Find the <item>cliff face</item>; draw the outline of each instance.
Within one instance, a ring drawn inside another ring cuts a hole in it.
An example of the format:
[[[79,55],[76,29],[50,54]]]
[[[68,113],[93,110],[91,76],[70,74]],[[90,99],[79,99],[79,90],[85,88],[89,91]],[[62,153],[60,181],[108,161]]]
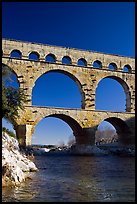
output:
[[[18,142],[15,138],[10,137],[7,133],[3,132],[2,133],[2,186],[18,185],[21,182],[25,181],[26,178],[30,176],[29,172],[36,171],[38,170],[34,163],[29,159],[28,160],[27,156],[21,153],[20,150]]]

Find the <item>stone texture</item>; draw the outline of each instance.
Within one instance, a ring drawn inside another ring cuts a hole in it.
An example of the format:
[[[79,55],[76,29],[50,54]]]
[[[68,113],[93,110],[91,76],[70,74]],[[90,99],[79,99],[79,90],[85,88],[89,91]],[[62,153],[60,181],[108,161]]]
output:
[[[17,135],[19,138],[20,144],[27,145],[31,145],[31,138],[36,124],[45,117],[53,116],[64,120],[72,129],[76,138],[76,142],[80,144],[93,144],[95,139],[95,131],[100,122],[106,120],[113,124],[117,131],[121,139],[121,142],[130,143],[134,143],[134,139],[135,135],[134,131],[135,103],[135,60],[134,58],[102,53],[71,48],[67,48],[58,46],[53,46],[35,43],[2,39],[2,48],[3,54],[2,59],[2,63],[10,67],[16,75],[18,79],[21,88],[25,90],[27,99],[25,106],[25,110],[20,112],[20,117],[17,121],[16,130]],[[49,72],[57,72],[64,73],[75,81],[79,88],[81,95],[82,102],[81,103],[81,109],[73,109],[38,107],[32,106],[32,91],[36,81],[40,76]],[[120,83],[126,95],[126,112],[120,113],[121,112],[101,111],[95,111],[96,90],[100,81],[106,77],[112,78]],[[17,59],[10,56],[10,55],[13,50],[18,50],[21,54],[21,58]],[[55,57],[55,62],[53,63],[46,62],[45,59],[48,54],[53,54]],[[33,60],[29,60],[29,54],[32,52],[37,52],[39,60],[37,61]],[[71,64],[62,64],[62,58],[67,55],[71,60]],[[83,66],[76,65],[80,57],[85,60],[87,65]],[[100,60],[101,68],[93,68],[93,64],[96,60]],[[109,66],[112,62],[115,66],[115,70],[110,70]],[[126,64],[129,68],[129,71],[125,73],[123,69]]]

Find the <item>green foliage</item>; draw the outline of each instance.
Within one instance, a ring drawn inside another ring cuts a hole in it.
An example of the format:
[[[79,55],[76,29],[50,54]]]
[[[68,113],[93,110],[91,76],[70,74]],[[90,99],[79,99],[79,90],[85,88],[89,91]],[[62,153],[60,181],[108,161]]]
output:
[[[2,127],[2,131],[5,132],[10,136],[14,138],[16,138],[16,136],[13,131],[10,130],[5,127]]]
[[[3,117],[8,120],[9,120],[13,125],[16,119],[19,115],[18,114],[18,109],[23,109],[23,105],[26,100],[25,99],[25,94],[23,90],[19,88],[15,88],[11,86],[7,86],[7,83],[5,82],[11,81],[11,79],[10,77],[12,73],[10,69],[7,66],[3,65],[2,68],[2,117]]]

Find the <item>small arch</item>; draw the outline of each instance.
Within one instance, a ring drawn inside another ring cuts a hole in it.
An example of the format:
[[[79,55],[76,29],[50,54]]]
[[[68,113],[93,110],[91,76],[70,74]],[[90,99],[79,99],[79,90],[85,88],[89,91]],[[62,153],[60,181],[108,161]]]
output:
[[[87,62],[84,58],[80,58],[78,61],[77,65],[80,66],[87,66]]]
[[[55,63],[56,62],[56,58],[54,54],[51,53],[47,55],[45,61],[48,62]]]
[[[101,61],[97,60],[94,61],[92,66],[94,67],[92,68],[102,68],[102,64]]]
[[[126,64],[123,68],[123,71],[126,72],[131,73],[131,66],[127,64],[127,66]]]
[[[72,64],[71,58],[68,56],[64,56],[62,59],[62,64]]]
[[[21,59],[22,55],[20,51],[18,50],[13,50],[12,52],[11,50],[10,57],[13,58],[17,58]]]
[[[39,54],[37,52],[33,51],[29,54],[29,60],[32,60],[39,61]]]
[[[114,63],[110,63],[108,67],[110,71],[111,70],[117,70],[117,65]]]

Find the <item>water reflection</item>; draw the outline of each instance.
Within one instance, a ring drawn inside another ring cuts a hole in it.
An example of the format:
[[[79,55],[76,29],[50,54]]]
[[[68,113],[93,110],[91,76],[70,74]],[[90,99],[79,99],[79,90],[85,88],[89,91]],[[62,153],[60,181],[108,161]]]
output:
[[[3,202],[8,201],[17,202],[21,201],[26,202],[26,201],[35,202],[43,202],[41,201],[50,202],[98,202],[96,201],[104,202],[108,202],[135,201],[135,162],[134,158],[127,158],[129,157],[122,158],[113,156],[101,157],[75,156],[37,156],[35,162],[39,169],[39,171],[34,173],[32,180],[28,180],[19,187],[14,188],[10,189],[6,189],[2,191],[3,195]]]

